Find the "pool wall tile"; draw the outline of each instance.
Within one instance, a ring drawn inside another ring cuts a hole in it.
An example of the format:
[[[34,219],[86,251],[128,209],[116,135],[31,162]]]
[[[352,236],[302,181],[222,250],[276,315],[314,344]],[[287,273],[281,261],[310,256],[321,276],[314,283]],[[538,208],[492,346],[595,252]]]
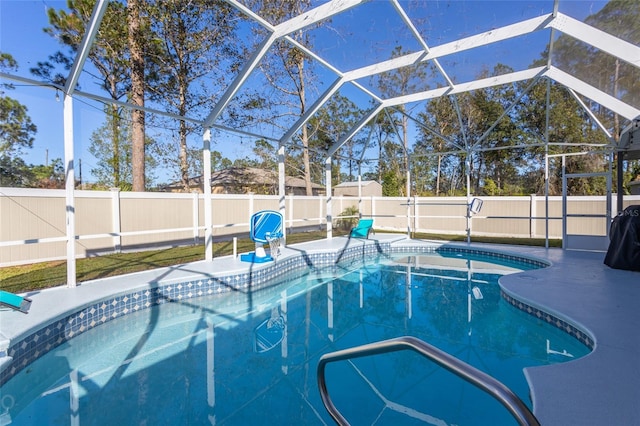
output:
[[[540,320],[544,321],[564,331],[578,340],[590,349],[593,350],[595,346],[595,343],[592,337],[576,326],[568,322],[554,316],[542,310],[529,305],[515,298],[501,290],[501,295],[508,303],[517,308]]]
[[[339,265],[343,268],[352,264],[360,263],[375,255],[388,255],[402,253],[432,253],[436,252],[446,254],[463,253],[527,263],[533,267],[547,267],[547,263],[534,259],[489,251],[459,247],[448,247],[411,244],[394,244],[376,241],[372,244],[353,246],[337,252],[300,253],[300,255],[283,258],[266,266],[247,273],[210,277],[204,277],[189,281],[167,284],[156,282],[149,283],[153,288],[134,291],[130,293],[103,300],[45,326],[34,333],[21,340],[11,344],[4,353],[0,353],[0,358],[12,357],[13,361],[0,374],[0,384],[3,384],[25,367],[50,350],[84,332],[121,316],[157,305],[199,297],[236,291],[242,293],[266,288],[275,283],[275,279],[283,277],[294,278],[301,275],[310,268],[316,269]],[[527,305],[502,292],[503,298],[512,305],[561,329],[575,337],[589,347],[593,349],[593,340],[585,332],[570,324],[547,313]]]

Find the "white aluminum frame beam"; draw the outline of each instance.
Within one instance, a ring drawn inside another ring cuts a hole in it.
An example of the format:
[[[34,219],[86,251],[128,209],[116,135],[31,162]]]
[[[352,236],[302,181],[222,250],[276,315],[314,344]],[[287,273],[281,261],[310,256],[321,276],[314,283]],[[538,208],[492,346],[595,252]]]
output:
[[[543,74],[557,82],[592,100],[614,112],[630,120],[640,115],[640,109],[635,108],[600,90],[595,88],[587,83],[553,66]]]
[[[395,106],[407,103],[416,102],[452,94],[462,93],[479,89],[497,86],[505,84],[537,78],[545,73],[547,67],[539,67],[530,69],[472,81],[455,85],[454,88],[445,87],[388,99],[383,102],[384,107]]]
[[[234,97],[267,52],[277,39],[273,33],[262,41],[257,50],[254,52],[236,78],[221,97],[203,123],[204,128],[210,128],[216,120]]]
[[[558,12],[556,0],[553,13],[547,14],[431,48],[426,44],[400,4],[395,0],[390,1],[404,22],[423,46],[424,50],[343,73],[292,39],[287,35],[361,4],[365,0],[335,0],[300,15],[274,27],[269,46],[264,50],[264,43],[258,58],[254,55],[252,63],[257,64],[276,38],[283,37],[309,54],[324,65],[341,76],[327,92],[314,104],[313,111],[309,111],[299,119],[293,127],[279,140],[285,144],[329,98],[326,94],[337,89],[344,83],[411,65],[421,61],[433,60],[450,86],[386,100],[379,106],[382,108],[495,86],[538,77],[544,74],[551,78],[557,73],[554,68],[549,66],[546,73],[544,68],[537,68],[455,85],[437,62],[437,58],[546,29],[557,30],[568,34],[637,66],[640,61],[634,51],[640,52],[640,48]],[[255,66],[248,71],[243,70],[244,78],[239,77],[227,93],[228,99],[218,104],[204,124],[212,122],[227,105],[230,99],[244,82]],[[337,142],[331,149],[332,154],[358,130]],[[597,90],[582,89],[580,93],[589,92],[596,94]],[[631,59],[625,58],[628,51],[632,52]],[[622,105],[617,105],[613,111],[618,112]],[[611,109],[610,105],[617,102],[608,102],[605,106]],[[593,100],[598,101],[602,96],[597,96]],[[636,110],[627,105],[628,110]],[[620,115],[628,117],[628,112]],[[235,0],[229,2],[235,5]]]
[[[394,108],[396,112],[403,115],[414,122],[417,126],[421,127],[444,141],[448,144],[454,146],[458,148],[462,149],[464,148],[449,138],[443,135],[439,132],[422,122],[417,120],[405,112],[398,109]]]
[[[406,148],[405,145],[402,135],[398,128],[398,126],[396,122],[390,114],[388,109],[384,109],[384,112],[388,120],[391,124],[391,126],[395,135],[400,143],[399,145],[400,145],[405,156],[408,158],[409,154],[409,153]]]
[[[558,16],[550,23],[551,27],[566,34],[633,65],[640,68],[640,47],[616,37],[596,28],[563,14],[558,12]]]
[[[584,102],[577,94],[572,88],[566,87],[569,92],[593,121],[605,134],[611,143],[615,143],[614,139],[610,133],[593,112]]]
[[[240,2],[236,0],[224,0],[230,5],[246,15],[271,33],[275,32],[275,27],[266,20],[259,15],[255,13],[250,9]]]
[[[229,87],[204,121],[204,128],[210,127],[216,120],[248,78],[253,71],[278,38],[282,38],[294,32],[328,18],[360,4],[368,0],[333,0],[280,24],[275,26],[271,34],[265,38]],[[235,2],[229,2],[235,7],[237,6]]]
[[[522,81],[524,81],[539,77],[543,75],[546,67],[538,67],[529,69],[486,78],[482,79],[478,79],[470,82],[458,84],[451,90],[450,94],[453,94],[465,92],[497,86]]]
[[[327,153],[328,158],[332,157],[339,148],[345,143],[349,140],[359,131],[374,117],[381,111],[384,109],[382,104],[375,107],[362,117],[350,131],[345,134],[342,138],[331,146]]]
[[[369,0],[333,0],[308,11],[276,26],[274,34],[278,37],[282,37],[326,19],[368,1]]]
[[[87,58],[108,4],[108,0],[100,0],[95,3],[90,22],[86,30],[71,68],[66,80],[63,92],[63,126],[65,182],[66,221],[67,283],[67,287],[76,287],[77,283],[76,272],[75,227],[75,193],[74,146],[73,94],[78,80]]]
[[[502,113],[486,131],[473,143],[472,148],[480,145],[500,122],[515,106],[519,104],[522,98],[531,91],[531,90],[539,81],[541,77],[536,77],[520,94]]]
[[[130,104],[126,102],[120,101],[94,94],[76,90],[74,95],[83,97],[104,103],[115,104],[130,109],[137,109],[149,113],[174,119],[193,123],[199,125],[203,125],[203,120],[185,116],[183,116],[165,111],[159,110],[145,106],[143,107]],[[276,142],[280,139],[259,134],[218,124],[212,124],[207,128],[214,128],[223,131],[240,134],[245,136],[259,138]]]
[[[292,138],[306,123],[311,117],[314,114],[323,106],[330,97],[337,92],[343,83],[343,79],[338,77],[329,87],[320,98],[317,99],[312,106],[305,111],[305,112],[288,131],[284,134],[280,140],[280,144],[284,144]]]
[[[433,89],[426,91],[402,96],[385,100],[383,103],[385,107],[389,107],[396,106],[408,103],[416,102],[440,97],[444,96],[450,93],[452,89],[449,87],[440,87],[442,88]]]
[[[552,65],[552,59],[554,51],[554,42],[556,38],[556,28],[551,28],[550,36],[549,37],[547,63],[547,69]],[[559,0],[554,0],[554,5],[552,14],[554,19],[557,17],[559,6]]]
[[[425,53],[428,54],[430,50],[427,44],[404,10],[397,0],[392,0],[392,3],[398,13],[401,17],[405,24],[410,30],[413,34],[416,39],[420,42],[423,47]],[[445,71],[444,69],[436,58],[434,58],[433,62],[439,71],[445,79],[450,87],[454,86],[453,82]]]
[[[557,30],[576,38],[635,66],[640,67],[640,47],[634,45],[560,13],[553,11],[558,15],[548,14],[527,20],[447,43],[427,49],[384,61],[344,73],[345,80],[349,81],[363,78],[411,65],[419,61],[427,61],[520,36],[537,31],[547,29]]]
[[[165,111],[152,108],[145,106],[138,106],[125,102],[79,90],[75,90],[73,94],[75,98],[82,97],[106,104],[115,104],[128,109],[137,109],[152,114],[192,123],[199,125],[203,125],[203,120],[194,118],[187,116],[183,116]],[[42,82],[32,79],[0,72],[0,78],[14,81],[29,85],[55,89],[64,92],[64,87],[53,83],[43,86]],[[272,137],[217,124],[213,124],[208,127],[231,133],[235,133],[250,137],[259,138],[271,141],[278,142],[280,139]]]
[[[290,36],[287,36],[283,38],[293,45],[325,67],[333,72],[340,77],[344,76],[342,72],[336,68],[330,63],[302,44]]]
[[[524,80],[537,79],[545,74],[546,67],[539,67],[531,69],[502,75],[460,84],[457,85],[453,88],[445,87],[409,95],[402,96],[385,100],[376,110],[408,103],[426,100],[447,95],[453,94],[506,84]],[[364,123],[359,123],[339,141],[334,144],[329,152],[333,155],[339,148],[362,128],[366,122]]]
[[[66,80],[65,85],[64,92],[69,95],[72,95],[75,89],[78,80],[96,36],[103,17],[109,3],[109,0],[100,0],[95,3],[91,19],[79,47],[73,63]]]
[[[460,39],[437,46],[433,46],[423,60],[429,60],[453,54],[520,36],[528,34],[537,31],[546,29],[553,18],[552,13],[488,31],[472,36]]]
[[[425,51],[420,51],[401,56],[374,64],[349,71],[344,73],[344,77],[346,81],[351,81],[371,76],[407,66],[412,65],[422,60],[425,55]]]
[[[451,42],[429,48],[422,51],[415,52],[350,71],[344,73],[345,81],[355,80],[415,64],[420,61],[424,62],[441,57],[505,40],[548,28],[549,24],[552,20],[552,13],[517,23]]]

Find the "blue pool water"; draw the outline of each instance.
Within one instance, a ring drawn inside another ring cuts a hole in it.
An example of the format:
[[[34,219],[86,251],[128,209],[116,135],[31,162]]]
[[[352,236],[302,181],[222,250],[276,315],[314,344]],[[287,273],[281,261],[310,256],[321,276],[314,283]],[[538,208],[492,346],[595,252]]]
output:
[[[57,347],[21,371],[2,387],[2,420],[13,425],[113,425],[204,424],[231,425],[333,424],[322,404],[317,387],[316,369],[319,357],[325,353],[398,336],[413,335],[498,378],[529,404],[529,392],[522,368],[568,361],[586,355],[590,350],[568,334],[509,305],[501,296],[497,281],[501,275],[529,269],[533,266],[484,256],[451,254],[409,255],[376,258],[366,265],[337,266],[311,271],[303,277],[290,278],[256,293],[237,292],[161,305],[122,317],[90,330]],[[331,364],[327,368],[327,382],[333,401],[353,425],[391,424],[495,425],[516,423],[499,403],[414,352],[405,351]]]

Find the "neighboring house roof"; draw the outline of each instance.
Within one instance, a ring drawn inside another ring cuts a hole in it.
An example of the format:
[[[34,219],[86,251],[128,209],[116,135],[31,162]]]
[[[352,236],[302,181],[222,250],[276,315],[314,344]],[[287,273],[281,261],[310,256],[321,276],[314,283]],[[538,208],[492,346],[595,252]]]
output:
[[[268,170],[257,168],[232,167],[211,173],[211,187],[217,187],[240,186],[247,187],[274,186],[278,185],[278,173],[272,170]],[[285,186],[288,188],[305,188],[305,183],[304,179],[291,176],[285,176]],[[203,175],[189,178],[188,183],[190,188],[202,187],[203,181]],[[168,184],[166,188],[181,188],[182,185],[179,181]],[[312,189],[324,190],[324,186],[314,183],[311,184]]]
[[[211,180],[211,185],[214,186],[222,184],[236,184],[240,183],[248,185],[278,185],[278,173],[275,171],[249,167],[247,168],[231,167],[229,168],[212,173]],[[290,187],[296,187],[305,188],[305,183],[304,179],[291,176],[285,176],[285,186]],[[317,189],[324,189],[324,186],[315,183],[311,183],[311,187]]]
[[[355,187],[359,186],[357,181],[355,182],[343,182],[337,185],[336,184],[336,188],[349,187]],[[366,186],[370,184],[376,184],[381,185],[376,181],[372,180],[368,180],[366,181],[361,181],[361,186]]]

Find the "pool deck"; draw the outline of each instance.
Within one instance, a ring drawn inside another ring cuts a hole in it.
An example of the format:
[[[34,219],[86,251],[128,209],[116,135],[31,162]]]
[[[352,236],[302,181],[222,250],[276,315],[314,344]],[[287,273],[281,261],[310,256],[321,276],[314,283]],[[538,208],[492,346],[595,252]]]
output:
[[[550,267],[505,276],[499,281],[506,292],[529,305],[554,315],[586,331],[595,339],[595,349],[589,355],[574,361],[549,366],[529,368],[524,371],[530,384],[535,414],[542,425],[640,425],[640,308],[640,272],[635,272],[612,269],[603,264],[604,252],[567,251],[540,247],[472,244],[472,247],[536,258],[551,263]],[[41,328],[44,323],[49,323],[81,307],[90,305],[115,294],[124,294],[145,286],[183,281],[201,275],[213,277],[235,273],[245,273],[261,267],[227,255],[209,262],[204,261],[82,283],[74,288],[61,287],[28,293],[33,302],[28,315],[4,309],[0,310],[0,353],[5,352],[8,346]],[[404,245],[424,245],[470,247],[465,244],[415,240],[408,240],[397,234],[377,234],[370,240],[349,240],[343,237],[298,244],[283,249],[281,258],[307,253],[337,252],[351,245],[374,244],[378,241]],[[12,360],[0,357],[0,369]]]

